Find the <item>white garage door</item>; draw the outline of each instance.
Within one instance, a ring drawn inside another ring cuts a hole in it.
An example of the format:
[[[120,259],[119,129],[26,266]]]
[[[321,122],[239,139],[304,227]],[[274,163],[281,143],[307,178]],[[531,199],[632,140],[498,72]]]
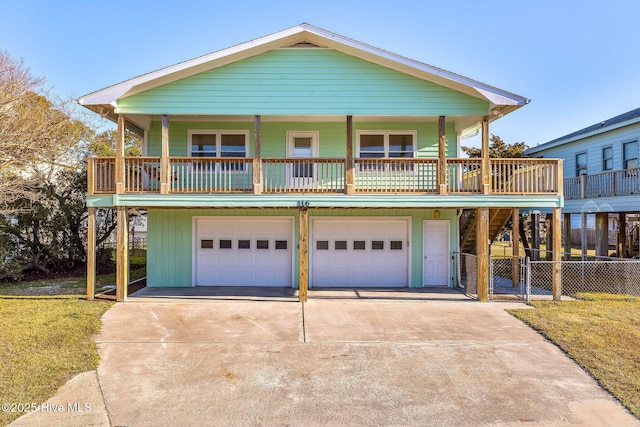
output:
[[[195,253],[194,277],[196,286],[292,286],[292,253],[293,249],[292,232],[293,224],[292,219],[242,218],[197,218],[195,222]]]
[[[310,252],[311,260],[311,287],[408,287],[408,220],[400,219],[363,219],[312,219]]]

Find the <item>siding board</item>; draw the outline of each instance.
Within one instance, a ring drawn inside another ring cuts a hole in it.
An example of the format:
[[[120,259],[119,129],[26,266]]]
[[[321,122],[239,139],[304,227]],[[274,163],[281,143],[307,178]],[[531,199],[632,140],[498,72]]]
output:
[[[325,49],[307,50],[275,50],[211,70],[137,94],[118,100],[118,112],[125,114],[264,114],[280,115],[284,114],[419,115],[487,115],[489,104],[485,101],[336,51]]]

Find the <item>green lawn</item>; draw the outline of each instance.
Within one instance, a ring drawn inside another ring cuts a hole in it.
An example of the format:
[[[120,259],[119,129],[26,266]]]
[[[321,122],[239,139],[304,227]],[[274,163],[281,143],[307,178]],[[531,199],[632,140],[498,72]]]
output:
[[[556,344],[588,372],[606,389],[640,419],[640,297],[600,294],[583,294],[578,301],[559,302],[547,301],[531,302],[535,310],[527,309],[508,310],[510,313],[519,318]]]
[[[70,277],[51,279],[47,279],[24,282],[8,283],[0,283],[0,295],[38,296],[71,295],[86,295],[86,277]],[[108,290],[110,286],[115,286],[115,273],[97,276],[97,282],[96,293]],[[142,267],[130,270],[130,281],[132,281],[146,276],[146,268]]]
[[[98,368],[98,353],[93,339],[100,329],[100,318],[114,303],[107,301],[88,301],[73,297],[0,297],[0,399],[1,403],[41,403],[53,396],[58,388],[79,373]],[[6,425],[22,414],[7,412],[0,412],[0,425]]]
[[[93,339],[100,329],[100,318],[114,303],[106,300],[87,301],[84,297],[86,293],[86,277],[67,277],[16,283],[0,283],[0,403],[41,403],[53,396],[59,387],[79,373],[98,368],[98,353]],[[115,274],[97,276],[97,293],[115,285]],[[0,425],[8,424],[22,414],[0,411]],[[131,281],[145,276],[146,268],[131,269]]]

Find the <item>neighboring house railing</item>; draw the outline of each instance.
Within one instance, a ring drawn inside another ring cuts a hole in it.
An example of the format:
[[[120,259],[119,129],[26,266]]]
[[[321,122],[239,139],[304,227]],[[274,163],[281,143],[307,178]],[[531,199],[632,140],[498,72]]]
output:
[[[566,198],[574,199],[623,195],[631,195],[640,192],[640,168],[633,169],[619,170],[590,175],[584,175],[574,178],[568,178],[564,180],[564,190]]]
[[[490,183],[486,189],[482,184],[482,159],[447,159],[446,164],[441,166],[438,158],[354,158],[352,176],[353,193],[482,194],[559,194],[562,190],[558,185],[559,161],[551,159],[490,159]],[[167,193],[203,193],[256,192],[256,182],[260,193],[346,193],[349,173],[348,162],[345,158],[264,158],[258,160],[248,158],[170,157],[166,166]],[[161,189],[161,175],[162,163],[160,157],[125,157],[124,162],[124,193],[159,193]],[[116,158],[89,158],[88,167],[88,194],[112,194],[116,192]],[[443,186],[438,185],[438,169],[444,167],[446,180]]]

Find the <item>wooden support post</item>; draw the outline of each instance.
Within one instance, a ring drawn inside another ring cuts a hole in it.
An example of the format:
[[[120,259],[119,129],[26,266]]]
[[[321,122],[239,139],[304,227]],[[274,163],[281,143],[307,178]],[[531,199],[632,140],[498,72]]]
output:
[[[170,167],[169,162],[169,121],[167,115],[162,115],[162,131],[161,148],[160,171],[160,194],[169,194],[169,175],[170,177],[169,171]]]
[[[489,260],[490,256],[489,247],[489,208],[476,208],[476,216],[477,220],[476,227],[476,243],[477,265],[477,286],[478,300],[486,303],[489,299]]]
[[[345,182],[345,194],[355,194],[355,177],[353,149],[353,125],[352,116],[348,115],[346,119],[346,159]]]
[[[513,208],[512,211],[512,276],[512,287],[517,288],[519,284],[520,280],[520,267],[519,244],[520,246],[519,237],[519,208]]]
[[[587,236],[587,213],[583,212],[581,214],[581,245],[582,259],[584,262],[587,258],[588,245]]]
[[[545,260],[552,260],[552,253],[554,242],[554,231],[553,222],[552,218],[547,215],[545,222],[545,232],[547,241],[545,255]]]
[[[583,199],[587,197],[587,175],[585,174],[581,174],[579,178],[580,178],[581,198],[583,198]]]
[[[564,258],[566,260],[571,260],[572,243],[571,222],[571,213],[565,213],[564,216],[564,253],[565,251]]]
[[[491,176],[491,170],[489,156],[489,116],[483,116],[482,123],[482,144],[481,149],[482,159],[481,172],[482,178],[483,194],[490,194]]]
[[[446,153],[446,121],[445,116],[439,116],[438,127],[438,154],[439,160],[438,165],[437,182],[440,196],[447,194],[447,176]]]
[[[254,145],[253,168],[253,194],[261,194],[263,185],[262,176],[261,146],[261,115],[255,115],[254,120]]]
[[[618,222],[618,230],[617,245],[618,257],[623,258],[628,256],[627,251],[626,225],[626,212],[620,212]]]
[[[126,301],[127,296],[129,276],[128,255],[128,238],[129,220],[127,207],[121,206],[117,206],[117,225],[116,254],[116,301]]]
[[[87,195],[95,195],[95,163],[94,158],[90,157],[87,160]]]
[[[532,261],[540,261],[540,214],[536,213],[531,213],[531,237]]]
[[[606,257],[609,255],[608,230],[608,213],[598,212],[596,215],[596,256],[602,257]]]
[[[87,228],[87,266],[86,264],[87,272],[87,296],[88,300],[93,300],[95,297],[96,271],[96,207],[88,207]]]
[[[306,302],[308,297],[308,228],[308,209],[302,206],[299,210],[299,302]]]
[[[118,115],[117,124],[116,158],[115,168],[116,190],[116,194],[124,194],[125,192],[126,174],[124,154],[125,138],[125,129],[126,127],[124,115]]]
[[[561,227],[561,207],[554,207],[552,213],[552,224],[553,236],[552,259],[553,263],[552,282],[552,292],[554,300],[560,300],[562,295],[561,290],[562,290],[561,273],[562,262]]]

